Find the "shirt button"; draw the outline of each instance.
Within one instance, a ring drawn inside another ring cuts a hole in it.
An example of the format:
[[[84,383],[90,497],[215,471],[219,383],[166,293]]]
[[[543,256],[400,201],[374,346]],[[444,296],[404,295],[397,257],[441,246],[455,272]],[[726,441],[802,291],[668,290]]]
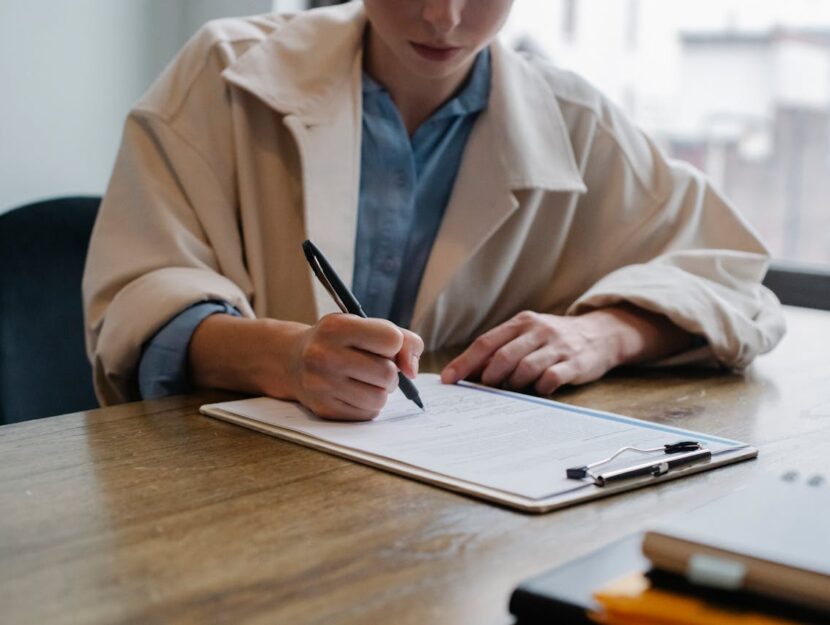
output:
[[[384,269],[388,272],[393,272],[396,267],[396,263],[394,259],[390,257],[385,260],[383,265]]]
[[[400,173],[395,174],[393,180],[394,178],[394,183],[399,187],[404,187],[406,184],[406,176],[402,173],[398,172]]]

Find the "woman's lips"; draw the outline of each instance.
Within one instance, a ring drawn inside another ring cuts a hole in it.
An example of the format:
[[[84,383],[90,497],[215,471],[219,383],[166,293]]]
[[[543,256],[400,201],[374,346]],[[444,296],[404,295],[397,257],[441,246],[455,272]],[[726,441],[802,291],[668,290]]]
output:
[[[421,57],[431,61],[438,61],[436,62],[446,61],[451,59],[458,54],[461,49],[460,47],[437,47],[411,42],[410,43],[413,48]]]

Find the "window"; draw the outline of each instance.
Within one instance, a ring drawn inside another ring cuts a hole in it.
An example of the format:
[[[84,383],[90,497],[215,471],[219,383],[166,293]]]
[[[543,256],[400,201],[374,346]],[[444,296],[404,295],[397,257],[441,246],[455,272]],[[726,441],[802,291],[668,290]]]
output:
[[[626,19],[626,43],[628,48],[632,50],[637,48],[639,39],[640,15],[640,0],[628,0],[629,4]]]
[[[543,3],[518,0],[505,32],[508,40],[543,51],[556,64],[579,72],[613,99],[673,157],[689,161],[704,171],[756,228],[777,258],[830,264],[830,3],[819,0],[698,0],[679,3],[654,0],[547,0]]]
[[[562,10],[562,25],[561,30],[563,35],[566,40],[570,41],[576,36],[577,22],[577,0],[565,0]]]

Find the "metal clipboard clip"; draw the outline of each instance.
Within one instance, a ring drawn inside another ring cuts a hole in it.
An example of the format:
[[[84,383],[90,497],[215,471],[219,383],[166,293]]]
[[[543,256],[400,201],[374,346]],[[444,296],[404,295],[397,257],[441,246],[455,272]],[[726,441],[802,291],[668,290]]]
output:
[[[648,475],[656,477],[664,475],[675,468],[709,460],[712,454],[697,441],[682,441],[653,448],[645,449],[634,447],[623,447],[607,458],[581,467],[574,467],[566,469],[566,476],[570,479],[581,479],[588,478],[592,479],[595,485],[602,487],[612,482]],[[626,467],[599,473],[594,473],[592,469],[611,462],[623,453],[630,452],[645,454],[660,452],[664,452],[665,458],[651,459],[647,461]]]

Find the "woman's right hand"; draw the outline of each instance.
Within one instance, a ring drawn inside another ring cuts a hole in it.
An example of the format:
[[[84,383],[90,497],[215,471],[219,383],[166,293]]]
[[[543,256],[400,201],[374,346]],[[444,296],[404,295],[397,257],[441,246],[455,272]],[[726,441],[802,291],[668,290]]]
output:
[[[423,351],[423,342],[417,335],[382,319],[366,319],[346,314],[330,314],[311,325],[265,319],[250,320],[224,315],[214,315],[204,320],[194,332],[189,351],[191,381],[198,386],[243,391],[298,401],[323,418],[342,420],[368,420],[377,416],[398,383],[398,369],[410,378],[418,374],[418,359]]]

